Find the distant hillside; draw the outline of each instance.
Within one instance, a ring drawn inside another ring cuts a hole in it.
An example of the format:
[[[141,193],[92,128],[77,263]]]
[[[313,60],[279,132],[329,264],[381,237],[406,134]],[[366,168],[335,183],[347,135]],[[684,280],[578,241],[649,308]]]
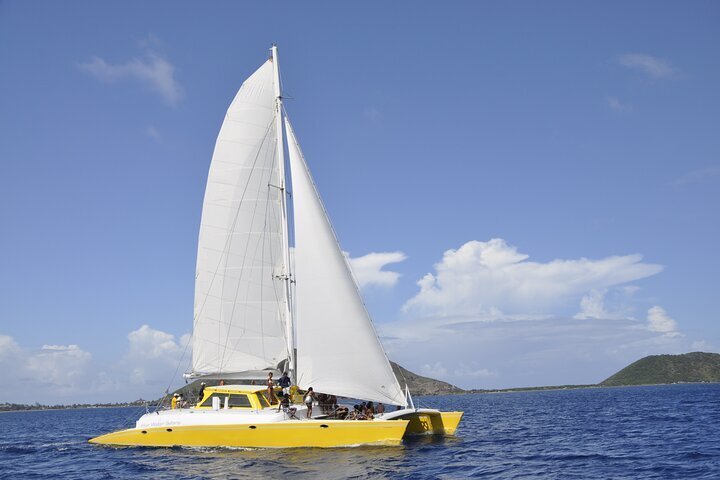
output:
[[[418,375],[393,362],[390,362],[394,372],[403,389],[407,383],[413,396],[420,395],[436,395],[462,393],[465,391],[449,383]],[[200,387],[200,380],[195,381],[180,388],[172,393],[181,393],[193,402]],[[204,380],[210,386],[218,385],[218,381]]]
[[[436,395],[462,393],[465,391],[449,383],[418,375],[402,367],[394,362],[390,362],[396,376],[402,387],[407,383],[413,396],[418,395]]]
[[[631,364],[599,384],[603,386],[646,385],[653,384],[665,384],[683,382],[720,382],[720,354],[712,353],[693,352],[679,355],[654,355],[645,357]]]

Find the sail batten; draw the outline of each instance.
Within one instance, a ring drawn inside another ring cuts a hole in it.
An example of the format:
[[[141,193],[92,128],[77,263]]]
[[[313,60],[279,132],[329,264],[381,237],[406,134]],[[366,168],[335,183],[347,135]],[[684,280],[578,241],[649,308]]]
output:
[[[358,291],[357,285],[347,260],[338,243],[330,222],[306,164],[291,126],[286,117],[285,121],[292,178],[295,234],[294,260],[297,345],[297,365],[298,384],[304,388],[312,387],[316,391],[404,406],[404,395],[381,345]]]

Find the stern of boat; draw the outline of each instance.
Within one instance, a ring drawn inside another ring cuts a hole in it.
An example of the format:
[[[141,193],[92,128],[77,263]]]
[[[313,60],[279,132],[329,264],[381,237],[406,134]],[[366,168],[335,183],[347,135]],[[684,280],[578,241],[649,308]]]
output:
[[[451,436],[455,434],[464,412],[457,411],[447,412],[443,412],[432,409],[404,409],[384,416],[383,418],[408,420],[408,425],[405,432],[405,436],[428,435],[446,435]]]

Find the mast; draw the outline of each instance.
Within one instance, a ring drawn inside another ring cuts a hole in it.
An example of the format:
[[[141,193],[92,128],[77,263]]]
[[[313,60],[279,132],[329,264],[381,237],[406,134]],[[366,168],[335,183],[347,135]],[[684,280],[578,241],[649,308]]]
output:
[[[283,132],[282,109],[282,96],[279,71],[279,64],[277,46],[273,44],[271,48],[274,73],[275,107],[275,112],[278,162],[280,182],[281,202],[281,213],[283,253],[283,270],[278,277],[284,282],[285,290],[285,301],[286,338],[289,357],[288,362],[288,368],[291,380],[293,384],[297,383],[295,364],[295,353],[292,311],[290,303],[291,297],[291,281],[289,248],[287,202]]]

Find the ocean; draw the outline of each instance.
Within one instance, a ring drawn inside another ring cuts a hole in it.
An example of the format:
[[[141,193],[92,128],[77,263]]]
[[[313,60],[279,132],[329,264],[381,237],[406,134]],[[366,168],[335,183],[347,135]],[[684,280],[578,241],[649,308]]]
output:
[[[115,448],[88,444],[87,439],[102,433],[131,426],[142,411],[135,408],[116,408],[0,413],[0,478],[33,479],[225,479],[229,478],[316,479],[372,478],[405,479],[464,478],[521,479],[525,478],[640,479],[720,479],[720,384],[687,384],[662,386],[566,390],[423,397],[416,400],[423,406],[466,412],[456,437],[415,439],[397,447],[363,447],[328,449],[245,450],[170,448]]]

